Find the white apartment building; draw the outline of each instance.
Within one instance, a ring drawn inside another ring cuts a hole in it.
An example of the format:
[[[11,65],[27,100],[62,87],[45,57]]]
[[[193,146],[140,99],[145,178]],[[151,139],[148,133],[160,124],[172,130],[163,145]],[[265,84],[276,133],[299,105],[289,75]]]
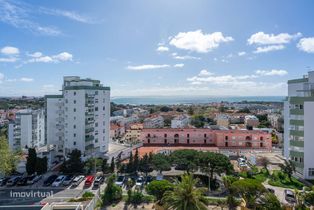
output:
[[[146,128],[163,128],[164,126],[164,119],[163,117],[158,115],[159,116],[153,116],[149,118],[146,118],[143,123],[143,127]]]
[[[28,148],[33,147],[37,148],[45,145],[45,121],[44,114],[43,110],[21,110],[16,113],[16,117],[14,121],[10,122],[8,128],[8,133],[9,145],[12,150],[16,150]]]
[[[295,163],[297,175],[306,179],[314,179],[314,140],[313,142],[314,131],[314,71],[310,71],[307,75],[300,79],[288,80],[288,96],[284,104],[284,155],[286,158],[291,160]]]
[[[108,148],[110,131],[110,88],[102,85],[99,80],[85,79],[75,76],[65,76],[62,91],[62,95],[46,95],[46,134],[47,144],[54,146],[56,154],[54,155],[60,157],[66,155],[74,149],[77,149],[81,151],[83,156],[96,155],[96,154],[100,155],[107,152]]]
[[[259,119],[254,115],[246,115],[244,121],[245,125],[248,126],[253,127],[257,127],[259,124]]]
[[[171,120],[171,128],[185,128],[189,125],[190,119],[187,115],[180,115]]]

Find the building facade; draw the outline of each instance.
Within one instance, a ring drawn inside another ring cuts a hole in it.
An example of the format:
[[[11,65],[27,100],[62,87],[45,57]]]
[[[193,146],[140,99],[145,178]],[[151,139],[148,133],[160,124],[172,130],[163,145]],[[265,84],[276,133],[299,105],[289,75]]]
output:
[[[180,115],[171,120],[171,128],[184,128],[188,127],[190,120],[189,116],[185,115]]]
[[[314,179],[314,140],[313,142],[314,130],[313,128],[314,124],[314,71],[312,71],[302,78],[288,81],[288,96],[284,104],[284,157],[293,161],[296,167],[296,174],[306,179]]]
[[[164,127],[164,119],[163,117],[158,115],[159,116],[151,116],[150,118],[146,118],[143,123],[143,127],[146,128],[160,128]]]
[[[143,129],[140,138],[145,146],[210,146],[222,148],[251,149],[266,149],[270,150],[272,146],[271,134],[262,131],[234,130],[223,130],[201,129],[190,128],[184,129]]]
[[[85,79],[75,76],[68,76],[64,78],[62,90],[62,95],[49,95],[45,96],[46,100],[46,137],[48,145],[54,145],[56,156],[63,156],[69,154],[73,149],[77,149],[81,151],[82,155],[86,156],[94,154],[104,153],[108,151],[109,138],[110,134],[110,88],[102,85],[99,80]]]
[[[257,126],[261,123],[259,123],[259,119],[254,115],[246,115],[244,120],[244,124],[249,127],[259,127]]]
[[[37,148],[45,145],[45,129],[44,110],[21,110],[16,113],[15,120],[10,122],[8,128],[8,135],[9,145],[11,149],[16,150],[28,148]]]

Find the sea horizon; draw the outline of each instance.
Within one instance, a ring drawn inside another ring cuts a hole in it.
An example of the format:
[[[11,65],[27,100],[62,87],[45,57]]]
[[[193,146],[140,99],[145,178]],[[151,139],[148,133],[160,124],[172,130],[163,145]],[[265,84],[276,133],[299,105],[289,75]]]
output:
[[[136,105],[161,105],[184,104],[200,104],[218,102],[222,102],[222,101],[231,103],[232,102],[242,102],[246,101],[251,102],[282,102],[286,96],[116,96],[111,98],[111,102],[118,104],[122,104],[127,105],[125,104]]]

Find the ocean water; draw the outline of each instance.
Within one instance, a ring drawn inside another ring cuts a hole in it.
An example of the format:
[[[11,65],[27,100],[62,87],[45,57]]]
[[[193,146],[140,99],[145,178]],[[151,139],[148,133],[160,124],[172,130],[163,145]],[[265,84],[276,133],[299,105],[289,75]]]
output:
[[[222,102],[220,101],[229,102],[255,101],[262,102],[281,102],[284,100],[285,96],[233,96],[226,96],[222,97],[218,96],[149,96],[143,97],[145,96],[141,97],[113,97],[112,96],[111,101],[117,104],[148,105],[148,104],[159,105],[182,104],[200,104],[214,102]]]

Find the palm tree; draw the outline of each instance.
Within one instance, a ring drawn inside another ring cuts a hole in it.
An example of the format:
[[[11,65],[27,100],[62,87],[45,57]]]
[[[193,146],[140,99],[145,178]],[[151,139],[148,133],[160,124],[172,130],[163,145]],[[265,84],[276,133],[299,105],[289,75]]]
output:
[[[191,174],[185,174],[181,176],[181,182],[177,180],[176,180],[174,185],[174,189],[170,191],[166,191],[162,199],[162,203],[164,204],[165,209],[178,210],[207,210],[206,199],[204,195],[206,188],[196,188],[195,186],[198,180],[197,179],[193,179],[193,175]]]

